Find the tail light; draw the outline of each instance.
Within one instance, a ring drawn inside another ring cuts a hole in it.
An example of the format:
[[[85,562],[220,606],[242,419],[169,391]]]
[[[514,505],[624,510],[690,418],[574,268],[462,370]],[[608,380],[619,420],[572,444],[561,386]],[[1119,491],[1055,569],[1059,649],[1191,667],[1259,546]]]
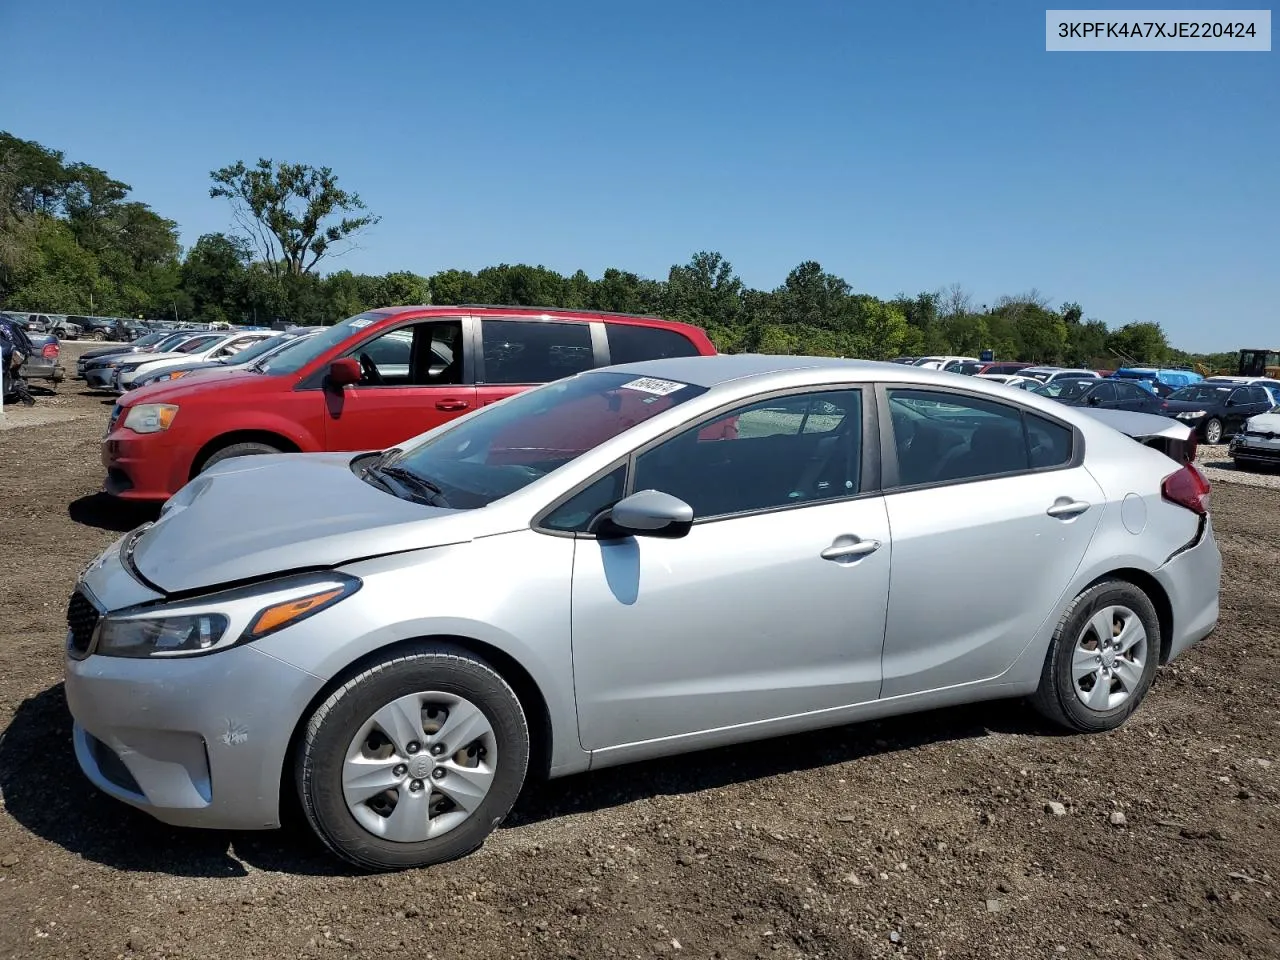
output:
[[[1195,463],[1189,463],[1181,469],[1165,478],[1162,483],[1162,494],[1165,499],[1181,506],[1201,516],[1207,515],[1209,511],[1210,483],[1204,474]]]
[[[1187,463],[1190,464],[1194,463],[1198,450],[1198,437],[1195,431],[1192,431],[1190,437],[1185,441],[1184,448]]]
[[[1169,406],[1167,401],[1162,400],[1160,404],[1160,409],[1162,413],[1167,413]]]
[[[60,350],[59,346],[56,342],[45,344],[40,353],[44,359],[55,360],[58,358]]]

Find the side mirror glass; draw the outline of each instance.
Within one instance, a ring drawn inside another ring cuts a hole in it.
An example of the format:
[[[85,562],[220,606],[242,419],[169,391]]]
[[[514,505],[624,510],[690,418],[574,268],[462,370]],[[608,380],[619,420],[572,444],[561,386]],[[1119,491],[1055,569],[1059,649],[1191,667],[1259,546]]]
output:
[[[603,537],[646,536],[664,538],[681,538],[688,534],[694,518],[692,507],[680,499],[657,490],[645,490],[634,493],[615,504],[600,527],[599,534]]]
[[[340,389],[346,386],[355,384],[360,382],[362,378],[362,371],[359,361],[352,357],[337,359],[331,363],[328,373],[328,385]]]

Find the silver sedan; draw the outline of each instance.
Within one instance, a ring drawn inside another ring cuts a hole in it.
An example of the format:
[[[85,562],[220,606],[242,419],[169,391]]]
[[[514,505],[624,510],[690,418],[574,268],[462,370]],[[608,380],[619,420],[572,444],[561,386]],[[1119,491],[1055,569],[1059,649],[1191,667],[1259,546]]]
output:
[[[1212,531],[1207,483],[1200,471],[1080,410],[969,377],[892,364],[741,355],[672,359],[600,369],[519,393],[382,453],[286,454],[224,460],[168,501],[158,521],[127,534],[86,568],[69,603],[66,683],[79,765],[99,789],[175,825],[247,829],[279,826],[283,787],[297,791],[309,823],[336,854],[368,870],[435,864],[474,850],[508,813],[526,780],[971,701],[1024,696],[1061,727],[1086,732],[1117,728],[1141,703],[1158,669],[1212,631],[1219,616],[1220,555]]]

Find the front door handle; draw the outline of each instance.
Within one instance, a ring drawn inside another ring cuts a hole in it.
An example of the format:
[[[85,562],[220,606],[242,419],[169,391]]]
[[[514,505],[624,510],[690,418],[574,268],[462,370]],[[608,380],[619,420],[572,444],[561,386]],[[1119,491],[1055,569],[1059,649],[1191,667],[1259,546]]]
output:
[[[872,553],[880,548],[881,542],[877,540],[859,540],[849,543],[834,544],[822,550],[820,555],[823,559],[835,561],[852,559]]]
[[[1089,502],[1060,498],[1045,511],[1049,516],[1060,519],[1070,519],[1083,513],[1092,506]]]
[[[461,399],[443,399],[435,402],[435,409],[443,411],[450,411],[463,410],[469,408],[469,402]]]

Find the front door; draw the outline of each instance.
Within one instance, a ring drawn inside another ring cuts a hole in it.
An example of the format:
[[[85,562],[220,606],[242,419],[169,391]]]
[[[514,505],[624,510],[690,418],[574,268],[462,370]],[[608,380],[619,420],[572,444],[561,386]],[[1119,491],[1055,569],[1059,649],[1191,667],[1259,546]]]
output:
[[[1225,410],[1223,438],[1242,432],[1248,419],[1259,414],[1269,412],[1272,407],[1271,395],[1261,386],[1257,384],[1238,388],[1229,395]]]
[[[885,393],[895,429],[885,448],[895,455],[898,490],[886,489],[885,501],[893,537],[893,566],[883,660],[883,698],[900,696],[993,678],[1008,668],[1038,632],[1080,564],[1105,509],[1102,489],[1083,466],[1073,466],[1076,438],[1070,426],[1041,415],[963,393],[925,389],[890,388]],[[927,437],[932,456],[912,455]]]
[[[572,588],[573,665],[582,745],[592,750],[680,736],[873,701],[878,696],[891,547],[884,500],[872,489],[863,494],[863,403],[860,389],[795,394],[747,406],[698,425],[639,454],[633,467],[632,490],[659,489],[692,505],[696,522],[686,538],[671,540],[643,537],[577,541]],[[577,496],[566,503],[572,522],[583,521],[597,511]],[[716,424],[736,420],[737,436],[728,440]],[[606,477],[605,497],[618,493]]]
[[[326,409],[326,448],[333,451],[385,449],[438,426],[475,408],[476,388],[465,381],[463,324],[461,320],[431,318],[402,325],[359,344],[346,354],[359,360],[364,374],[361,381],[340,391],[325,389],[319,392]]]

